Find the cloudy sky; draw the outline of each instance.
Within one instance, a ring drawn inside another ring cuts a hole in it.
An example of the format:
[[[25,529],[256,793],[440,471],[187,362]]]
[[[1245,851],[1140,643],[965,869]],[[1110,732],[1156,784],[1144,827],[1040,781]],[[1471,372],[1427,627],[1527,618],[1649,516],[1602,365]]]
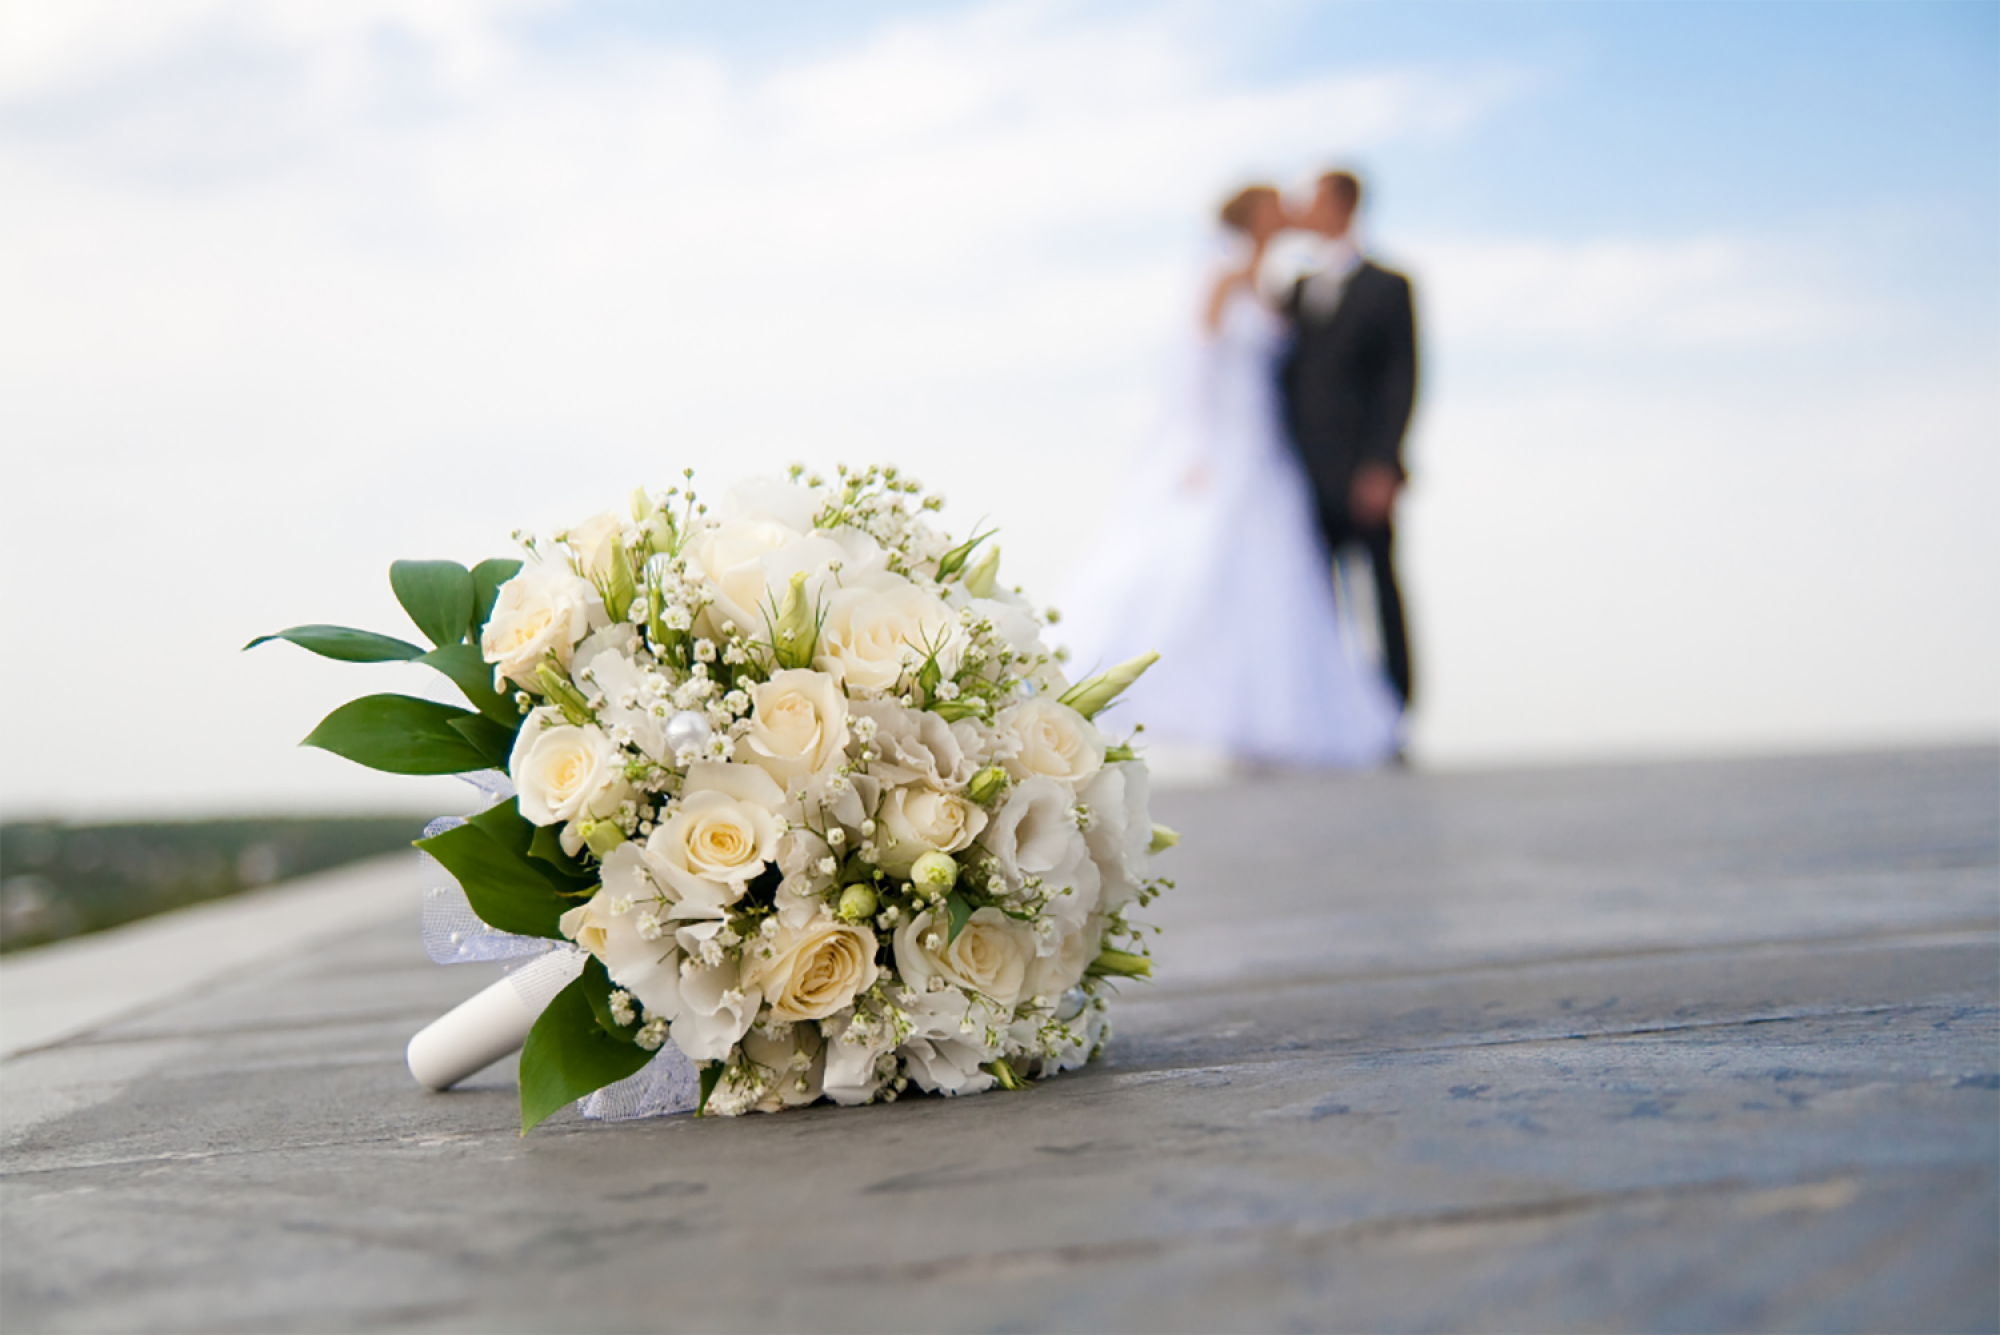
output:
[[[11,705],[0,812],[96,816],[443,804],[453,783],[379,777],[289,744],[349,694],[421,687],[400,668],[328,665],[284,645],[238,654],[251,635],[310,620],[403,631],[385,579],[392,558],[506,555],[514,527],[549,529],[692,466],[713,483],[798,460],[899,460],[953,497],[952,522],[999,521],[1011,576],[1053,598],[1148,437],[1215,201],[1246,178],[1295,183],[1326,162],[1358,163],[1372,184],[1368,242],[1417,281],[1427,360],[1403,538],[1425,691],[1413,749],[1430,766],[1991,739],[2000,715],[2000,6],[1957,5],[685,4],[351,0],[0,0],[0,525],[12,584],[1,687]]]

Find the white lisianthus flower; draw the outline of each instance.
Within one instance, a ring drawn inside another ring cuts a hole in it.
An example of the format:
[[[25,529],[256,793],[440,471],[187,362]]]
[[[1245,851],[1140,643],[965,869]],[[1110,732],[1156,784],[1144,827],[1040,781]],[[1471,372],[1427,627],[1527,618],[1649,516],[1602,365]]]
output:
[[[986,907],[975,911],[953,939],[946,943],[947,923],[932,909],[919,913],[896,930],[893,943],[897,969],[906,986],[921,995],[927,991],[933,976],[985,999],[1005,1023],[1020,1000],[1028,969],[1035,959],[1035,940],[1031,929],[996,908]]]
[[[1017,886],[1028,877],[1061,879],[1088,858],[1088,848],[1073,816],[1074,797],[1063,784],[1041,775],[1014,784],[1000,810],[993,815],[979,841],[993,855],[1004,878]]]
[[[1086,835],[1091,854],[1102,875],[1102,908],[1111,912],[1131,901],[1138,894],[1152,834],[1149,806],[1149,774],[1145,765],[1135,760],[1106,765],[1083,791],[1080,798],[1092,812],[1092,823]]]
[[[505,681],[535,688],[535,671],[545,657],[552,654],[566,670],[574,647],[595,626],[609,622],[595,588],[566,568],[530,561],[498,590],[495,605],[481,636],[481,657],[494,666],[495,691],[505,691]]]
[[[856,995],[874,985],[878,974],[875,938],[871,930],[825,917],[793,931],[782,926],[771,939],[753,941],[744,948],[743,978],[747,986],[755,986],[766,999],[771,1018],[783,1022],[817,1020],[829,1017],[851,1005]]]
[[[727,924],[718,919],[684,924],[674,935],[682,958],[677,982],[678,1000],[672,1023],[671,1038],[686,1056],[696,1062],[724,1060],[754,1022],[763,999],[759,990],[742,982],[739,960],[726,954],[716,955],[711,944]],[[714,954],[715,963],[706,962]]]
[[[1006,767],[1018,779],[1038,775],[1060,780],[1073,788],[1087,782],[1102,766],[1107,743],[1093,724],[1073,709],[1044,694],[1001,712],[995,726],[1008,737]]]
[[[977,728],[969,719],[953,725],[934,712],[906,708],[893,701],[858,702],[851,707],[855,718],[869,718],[876,730],[870,745],[877,755],[868,765],[869,773],[891,785],[922,783],[950,792],[960,791],[979,766],[968,755],[968,743],[979,748]]]
[[[648,939],[640,934],[641,912],[612,913],[612,906],[622,895],[608,885],[589,900],[567,911],[558,922],[561,933],[601,961],[614,983],[633,994],[650,1013],[671,1019],[681,1008],[679,977],[681,958],[672,939]],[[627,843],[610,856],[615,860],[629,851],[636,857],[637,850]]]
[[[1053,1003],[1071,988],[1078,985],[1101,949],[1105,923],[1102,914],[1093,913],[1087,916],[1080,929],[1063,933],[1059,936],[1054,952],[1037,956],[1029,969],[1022,994],[1028,998],[1044,998]]]
[[[753,1026],[742,1040],[742,1052],[763,1080],[762,1090],[751,1110],[773,1112],[814,1102],[822,1095],[826,1050],[816,1025],[806,1024],[781,1025],[775,1033],[761,1024]]]
[[[916,1030],[896,1049],[905,1062],[911,1079],[924,1091],[951,1096],[983,1092],[996,1084],[994,1077],[981,1067],[998,1053],[985,1042],[989,1017],[985,1011],[956,990],[948,989],[923,995],[913,1002],[907,1013]]]
[[[596,726],[576,727],[561,723],[559,712],[547,708],[536,710],[522,726],[510,758],[509,771],[517,790],[520,815],[535,825],[543,826],[605,816],[630,797],[632,789],[623,772],[623,761],[618,747]],[[575,855],[582,845],[566,827],[562,837],[565,850]]]
[[[647,838],[646,851],[680,897],[673,914],[680,918],[718,917],[742,895],[747,886],[775,857],[780,833],[777,813],[784,803],[784,793],[763,770],[743,763],[698,762],[690,767],[674,812]]]
[[[860,1007],[829,1019],[821,1024],[826,1040],[823,1070],[823,1091],[826,1097],[843,1106],[855,1106],[866,1103],[876,1095],[893,1063],[884,1059],[897,1045],[901,1036],[892,1017],[871,1008]]]
[[[752,704],[751,727],[745,738],[748,758],[782,783],[826,770],[842,758],[849,739],[847,702],[838,682],[825,673],[806,669],[776,671],[769,680],[754,686],[750,693]]]
[[[930,852],[952,854],[967,848],[986,826],[988,813],[963,799],[927,786],[912,786],[892,789],[880,807],[879,820],[885,836],[877,865],[896,876],[908,876],[915,860]]]
[[[814,665],[838,678],[849,690],[881,694],[894,691],[908,668],[937,648],[940,665],[948,676],[955,671],[965,633],[945,603],[906,580],[882,587],[844,587],[830,599]]]
[[[613,728],[621,726],[629,732],[632,747],[660,763],[671,762],[665,738],[665,717],[648,706],[658,702],[649,685],[648,675],[632,658],[634,631],[629,624],[596,631],[579,644],[574,652],[573,671],[603,725]]]

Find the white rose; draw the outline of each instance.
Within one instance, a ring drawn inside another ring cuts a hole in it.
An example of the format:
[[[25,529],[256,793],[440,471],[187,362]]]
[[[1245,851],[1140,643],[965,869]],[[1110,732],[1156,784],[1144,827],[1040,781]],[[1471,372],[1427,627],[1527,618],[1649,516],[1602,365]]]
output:
[[[907,876],[913,863],[926,852],[956,853],[968,847],[987,824],[987,813],[961,798],[924,785],[892,789],[880,809],[879,822],[885,835],[877,865],[894,875]]]
[[[878,975],[875,938],[870,929],[823,918],[795,931],[782,927],[773,938],[753,941],[744,948],[744,985],[759,989],[769,1006],[772,1019],[784,1022],[824,1019],[848,1007],[858,993],[873,985]]]
[[[895,932],[894,949],[898,972],[908,987],[922,995],[929,989],[929,980],[934,976],[985,999],[1000,1015],[1009,1016],[1020,999],[1028,968],[1036,956],[1033,931],[995,907],[977,909],[947,945],[945,924],[933,910],[917,914]]]
[[[597,726],[576,727],[554,721],[560,716],[553,710],[541,709],[531,715],[518,734],[508,766],[517,791],[520,814],[534,825],[542,826],[607,815],[632,795],[629,782],[624,778],[621,752]],[[563,843],[570,853],[578,851],[566,830]]]
[[[566,670],[574,647],[595,624],[606,624],[601,600],[590,584],[566,569],[530,561],[500,589],[481,638],[481,656],[494,666],[495,691],[504,691],[507,680],[535,688],[535,670],[550,653]]]
[[[760,476],[743,480],[730,487],[718,503],[718,513],[724,521],[774,521],[801,533],[811,531],[815,517],[826,504],[828,497],[824,488],[813,488],[770,476]]]
[[[701,762],[690,767],[681,795],[669,817],[647,839],[646,852],[680,896],[673,913],[682,918],[715,917],[740,898],[749,883],[775,858],[780,831],[776,813],[783,803],[783,793],[763,770],[744,764]]]
[[[922,661],[935,649],[946,675],[955,671],[964,633],[949,608],[940,600],[905,580],[882,587],[844,587],[829,600],[814,666],[837,677],[851,690],[881,693],[894,691],[907,668]]]
[[[1076,786],[1090,779],[1102,766],[1107,743],[1094,725],[1075,710],[1047,696],[1039,696],[1001,712],[995,724],[1009,739],[1006,767],[1018,779],[1040,774]]]
[[[825,673],[803,669],[778,671],[766,682],[753,686],[751,727],[745,738],[749,758],[781,783],[826,770],[842,759],[849,738],[847,702],[837,682]]]

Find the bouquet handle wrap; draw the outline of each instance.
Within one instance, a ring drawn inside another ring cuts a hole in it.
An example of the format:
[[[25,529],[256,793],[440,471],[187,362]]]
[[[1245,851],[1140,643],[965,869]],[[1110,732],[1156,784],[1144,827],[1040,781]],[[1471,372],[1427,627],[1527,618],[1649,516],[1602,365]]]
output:
[[[581,973],[586,956],[574,947],[551,950],[516,972],[503,978],[429,1025],[412,1038],[405,1054],[410,1071],[418,1083],[434,1091],[444,1090],[522,1047],[536,1019],[558,992]]]

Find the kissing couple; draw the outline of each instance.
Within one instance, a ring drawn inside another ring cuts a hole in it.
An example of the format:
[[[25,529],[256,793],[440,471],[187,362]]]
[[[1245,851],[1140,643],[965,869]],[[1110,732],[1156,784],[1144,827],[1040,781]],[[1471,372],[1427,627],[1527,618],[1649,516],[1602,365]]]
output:
[[[1219,207],[1216,249],[1168,385],[1164,418],[1128,478],[1117,518],[1072,585],[1064,607],[1075,672],[1156,648],[1162,659],[1128,694],[1134,714],[1148,719],[1147,741],[1256,767],[1369,768],[1400,759],[1411,681],[1407,628],[1393,561],[1394,509],[1404,481],[1403,442],[1415,402],[1418,350],[1410,280],[1366,257],[1356,238],[1362,183],[1350,172],[1330,171],[1296,205],[1269,184],[1244,186]]]

